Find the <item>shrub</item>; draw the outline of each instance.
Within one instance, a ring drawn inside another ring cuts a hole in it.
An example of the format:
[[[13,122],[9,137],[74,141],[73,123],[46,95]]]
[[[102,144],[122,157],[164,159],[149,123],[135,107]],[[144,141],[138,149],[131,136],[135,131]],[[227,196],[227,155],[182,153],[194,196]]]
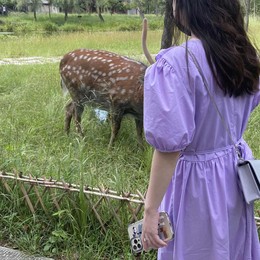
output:
[[[67,32],[83,32],[85,30],[83,26],[81,25],[70,24],[66,24],[60,27],[61,32],[62,31]]]
[[[49,32],[56,32],[60,29],[59,28],[55,23],[49,22],[45,22],[43,25],[43,27],[44,31]]]

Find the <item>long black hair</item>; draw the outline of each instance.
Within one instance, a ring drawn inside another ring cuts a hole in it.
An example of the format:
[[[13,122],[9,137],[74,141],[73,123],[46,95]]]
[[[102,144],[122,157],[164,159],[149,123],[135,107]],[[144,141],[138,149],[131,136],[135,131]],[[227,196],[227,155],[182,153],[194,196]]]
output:
[[[238,0],[176,0],[175,15],[176,24],[182,24],[201,40],[205,50],[207,58],[215,79],[222,90],[227,94],[231,96],[240,96],[244,94],[252,94],[258,91],[259,78],[260,72],[260,63],[257,50],[250,41],[244,27],[244,21],[240,4]]]

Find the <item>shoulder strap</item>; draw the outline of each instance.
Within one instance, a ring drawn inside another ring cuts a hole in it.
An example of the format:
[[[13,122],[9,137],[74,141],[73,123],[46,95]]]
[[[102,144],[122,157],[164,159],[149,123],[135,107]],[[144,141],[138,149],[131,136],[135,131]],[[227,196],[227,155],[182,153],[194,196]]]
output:
[[[240,151],[233,139],[232,136],[230,129],[220,111],[215,101],[213,96],[210,91],[207,81],[197,60],[195,56],[191,51],[187,49],[189,55],[191,56],[194,63],[198,71],[201,76],[205,87],[208,93],[211,100],[215,107],[218,114],[225,129],[228,134],[231,141],[235,148],[236,152],[238,155],[239,159],[242,159],[242,156]]]

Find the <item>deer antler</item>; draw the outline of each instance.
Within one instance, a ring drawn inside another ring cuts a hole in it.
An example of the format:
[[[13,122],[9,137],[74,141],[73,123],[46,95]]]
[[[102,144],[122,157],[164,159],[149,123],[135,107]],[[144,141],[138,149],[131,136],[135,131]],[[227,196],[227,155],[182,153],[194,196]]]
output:
[[[148,28],[147,24],[147,20],[145,17],[143,20],[142,37],[142,48],[145,55],[145,56],[150,64],[153,64],[155,62],[151,56],[147,48],[146,39],[147,41],[147,28]]]

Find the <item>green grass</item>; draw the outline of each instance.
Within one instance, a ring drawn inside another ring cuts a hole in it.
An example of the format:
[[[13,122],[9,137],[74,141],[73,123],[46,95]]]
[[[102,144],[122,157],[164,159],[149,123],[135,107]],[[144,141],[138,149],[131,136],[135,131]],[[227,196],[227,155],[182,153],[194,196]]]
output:
[[[134,123],[131,118],[125,118],[120,132],[114,146],[111,150],[107,150],[110,134],[110,123],[99,123],[89,108],[84,114],[82,123],[85,131],[85,138],[81,139],[75,132],[73,123],[69,137],[64,132],[64,108],[69,98],[62,96],[59,80],[58,63],[38,65],[10,65],[0,66],[0,169],[10,172],[15,169],[24,173],[40,177],[45,176],[78,184],[82,182],[91,186],[103,185],[117,191],[145,191],[148,181],[152,150],[147,144],[143,152],[138,146]],[[83,229],[80,215],[74,214],[68,210],[57,212],[51,217],[44,214],[31,215],[27,208],[21,207],[22,203],[18,190],[14,190],[12,194],[1,195],[0,204],[1,230],[0,241],[14,245],[20,249],[30,253],[56,257],[58,259],[132,259],[130,252],[126,229],[113,224],[106,235],[100,234],[99,226],[95,221],[93,216],[86,214],[87,222]],[[137,30],[133,31],[109,31],[107,27],[93,28],[97,21],[93,19],[92,24],[93,29],[90,33],[85,27],[83,32],[65,33],[58,32],[51,35],[30,33],[24,36],[20,34],[13,36],[0,38],[0,59],[14,57],[41,56],[46,57],[61,56],[65,53],[74,49],[83,47],[108,50],[133,57],[137,57],[144,61],[141,48],[141,32]],[[260,107],[258,107],[251,116],[245,137],[256,157],[260,158],[260,131],[259,127]],[[41,24],[48,22],[47,16],[40,16],[37,22],[32,22],[32,15],[17,17],[8,17],[10,23],[28,23],[28,27],[35,25],[37,30],[42,30]],[[161,31],[156,28],[148,32],[148,45],[151,53],[159,52]],[[260,43],[259,20],[255,19],[250,24],[250,35],[254,36],[256,42]],[[63,16],[52,17],[52,22],[60,27],[64,26]],[[106,21],[122,24],[122,16],[115,17],[115,21],[107,15]],[[143,259],[155,259],[155,252],[146,255]],[[75,15],[69,18],[72,23],[79,23]],[[139,17],[132,18],[141,26],[141,22]],[[75,194],[75,200],[79,199]],[[128,27],[131,22],[127,21]]]
[[[74,49],[80,48],[103,49],[132,57],[138,55],[142,55],[141,40],[141,31],[136,32],[102,32],[93,33],[81,32],[62,34],[56,34],[51,36],[41,35],[29,35],[26,37],[18,36],[4,37],[0,38],[0,59],[6,57],[10,58],[19,57],[31,57],[35,56],[52,57],[61,56]],[[160,48],[160,38],[163,31],[150,31],[148,34],[148,42],[150,53],[156,53]],[[145,58],[141,59],[145,62]]]
[[[0,78],[1,93],[0,98],[1,107],[0,132],[1,139],[0,152],[0,170],[18,169],[24,172],[30,172],[38,176],[46,175],[72,182],[77,182],[81,169],[84,169],[84,182],[96,186],[105,181],[104,185],[119,190],[130,190],[140,187],[139,180],[142,186],[146,176],[143,171],[148,172],[149,165],[143,159],[145,153],[138,148],[134,123],[130,118],[125,118],[114,148],[109,153],[107,147],[110,135],[110,126],[108,122],[101,123],[87,110],[83,118],[83,125],[87,136],[83,140],[75,134],[74,124],[72,124],[71,134],[68,138],[63,129],[64,119],[64,107],[70,97],[64,98],[60,89],[58,69],[58,64],[47,64],[49,65],[5,66],[0,66],[0,73],[5,76]],[[127,178],[130,181],[124,182]]]

